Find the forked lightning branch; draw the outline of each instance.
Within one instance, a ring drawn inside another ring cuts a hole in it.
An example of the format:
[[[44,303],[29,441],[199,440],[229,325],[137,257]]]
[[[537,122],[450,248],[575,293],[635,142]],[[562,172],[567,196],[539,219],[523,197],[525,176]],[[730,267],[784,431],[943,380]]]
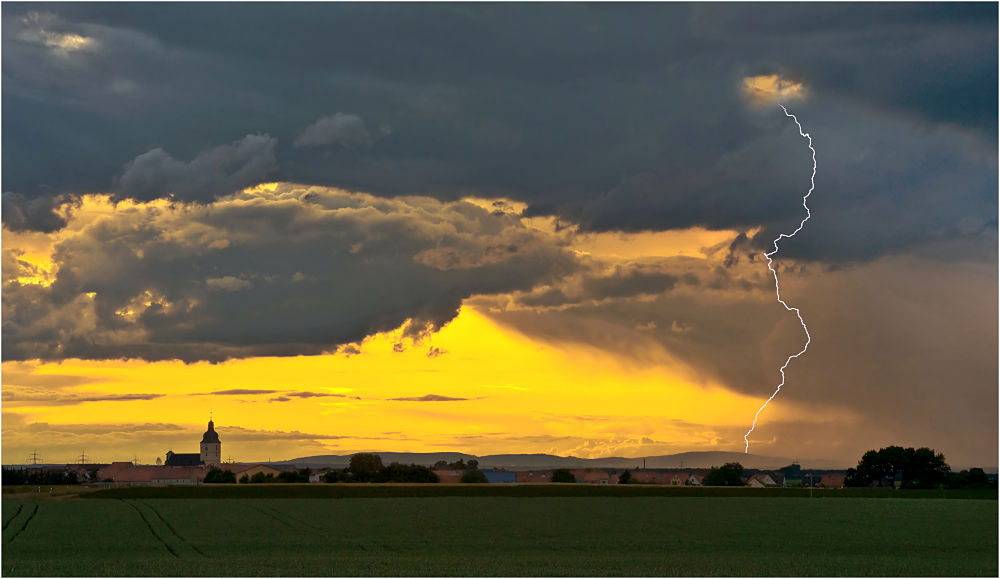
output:
[[[774,250],[765,254],[768,263],[768,267],[774,276],[776,288],[777,299],[787,310],[795,312],[805,332],[807,338],[803,349],[799,352],[788,357],[784,365],[780,368],[781,380],[775,391],[759,409],[755,415],[751,428],[745,435],[745,453],[748,453],[749,445],[748,437],[753,431],[760,413],[767,405],[780,391],[786,380],[785,371],[791,360],[800,356],[807,351],[811,339],[809,332],[798,308],[791,307],[780,297],[780,286],[777,273],[773,266],[772,258],[778,251],[778,242],[783,239],[793,237],[800,231],[812,215],[806,202],[815,188],[816,162],[816,152],[812,145],[811,135],[802,131],[802,127],[795,115],[789,113],[785,107],[779,104],[787,117],[791,117],[798,127],[800,135],[808,140],[808,146],[812,153],[813,167],[810,181],[811,185],[808,191],[803,198],[803,205],[806,210],[806,216],[801,222],[797,229],[790,234],[781,234],[773,242]]]

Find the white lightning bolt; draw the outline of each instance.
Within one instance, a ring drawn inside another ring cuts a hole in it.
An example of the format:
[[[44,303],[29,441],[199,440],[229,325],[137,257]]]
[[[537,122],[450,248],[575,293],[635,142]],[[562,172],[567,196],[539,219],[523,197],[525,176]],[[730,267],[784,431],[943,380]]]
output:
[[[795,115],[790,114],[784,106],[779,104],[786,115],[794,120],[801,136],[807,138],[809,143],[809,148],[812,152],[813,166],[810,189],[803,198],[803,205],[806,210],[807,214],[795,231],[790,234],[781,234],[773,241],[774,251],[764,254],[768,261],[768,267],[775,279],[777,299],[787,310],[795,312],[806,334],[807,340],[802,350],[796,354],[789,356],[785,363],[780,369],[781,381],[776,390],[760,408],[755,415],[753,423],[750,429],[744,436],[746,444],[745,453],[748,453],[749,444],[748,437],[753,431],[759,414],[778,393],[785,382],[785,370],[792,359],[800,356],[806,352],[811,339],[810,335],[798,308],[790,307],[781,299],[777,273],[772,266],[772,256],[778,252],[778,241],[784,238],[791,238],[800,231],[812,215],[807,204],[807,200],[815,188],[816,162],[816,152],[812,145],[812,140],[809,134],[803,132],[802,127]]]

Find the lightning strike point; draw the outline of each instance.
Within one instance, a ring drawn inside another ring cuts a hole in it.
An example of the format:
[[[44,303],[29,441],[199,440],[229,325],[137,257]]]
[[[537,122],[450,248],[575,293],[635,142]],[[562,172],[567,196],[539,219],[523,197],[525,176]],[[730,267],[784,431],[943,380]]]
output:
[[[744,436],[745,444],[745,453],[748,453],[749,445],[748,435],[753,432],[760,413],[767,405],[780,391],[785,382],[785,371],[791,360],[800,356],[806,352],[811,341],[809,332],[798,308],[791,307],[780,298],[780,287],[776,270],[773,267],[772,258],[778,251],[778,242],[784,238],[790,238],[797,234],[811,217],[811,213],[807,204],[807,200],[815,188],[815,178],[817,166],[815,149],[813,148],[811,136],[803,131],[802,127],[796,116],[789,113],[785,107],[779,103],[786,116],[792,118],[798,127],[800,135],[808,140],[808,146],[812,153],[813,166],[810,189],[803,198],[803,206],[806,210],[807,214],[795,231],[790,234],[781,234],[773,242],[774,250],[764,254],[768,262],[768,268],[772,273],[775,280],[777,300],[789,311],[795,312],[805,332],[807,340],[802,350],[796,354],[789,356],[784,365],[780,368],[781,380],[775,391],[759,409],[755,415],[751,428]]]

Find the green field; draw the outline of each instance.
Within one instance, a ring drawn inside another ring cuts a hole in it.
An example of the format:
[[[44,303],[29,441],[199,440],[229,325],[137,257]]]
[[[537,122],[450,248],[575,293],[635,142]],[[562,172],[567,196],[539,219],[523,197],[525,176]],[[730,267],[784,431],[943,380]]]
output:
[[[823,498],[998,499],[998,490],[897,490],[885,488],[814,489],[802,488],[697,487],[651,485],[622,485],[560,484],[550,483],[536,485],[518,484],[284,484],[168,486],[116,487],[81,494],[83,498],[98,499],[216,498],[221,499],[244,498],[373,498],[502,497],[540,498],[553,497],[726,497]]]
[[[349,499],[113,499],[3,500],[3,576],[182,575],[215,576],[415,576],[632,576],[703,575],[998,576],[998,504],[995,500],[883,499],[816,500],[739,497],[604,497],[457,497]]]

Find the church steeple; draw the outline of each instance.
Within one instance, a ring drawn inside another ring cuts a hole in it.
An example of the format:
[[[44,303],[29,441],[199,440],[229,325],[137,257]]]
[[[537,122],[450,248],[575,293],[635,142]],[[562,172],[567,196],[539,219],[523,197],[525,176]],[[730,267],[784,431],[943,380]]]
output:
[[[201,443],[201,462],[206,465],[221,464],[221,442],[218,435],[214,429],[214,423],[210,415],[210,420],[208,424],[208,429],[204,434]]]

